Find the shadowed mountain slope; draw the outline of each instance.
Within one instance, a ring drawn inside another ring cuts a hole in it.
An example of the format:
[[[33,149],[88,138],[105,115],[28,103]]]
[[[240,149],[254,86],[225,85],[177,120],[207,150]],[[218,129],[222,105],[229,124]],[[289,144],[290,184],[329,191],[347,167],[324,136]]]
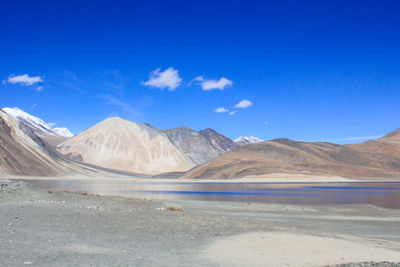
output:
[[[173,144],[181,151],[196,165],[209,161],[229,151],[236,149],[237,145],[233,141],[211,129],[207,129],[197,132],[187,127],[181,127],[177,128],[162,130]]]
[[[98,169],[75,163],[55,151],[52,146],[43,140],[31,126],[23,121],[19,121],[10,115],[0,109],[0,174],[7,175],[45,176],[53,176],[71,174],[78,174],[93,175],[106,173]]]
[[[210,128],[208,128],[198,132],[200,135],[204,137],[211,146],[213,148],[217,151],[220,155],[226,153],[226,152],[234,150],[238,148],[238,145],[232,140],[221,134]]]
[[[17,120],[28,126],[32,131],[44,141],[51,145],[51,146],[55,146],[73,136],[71,132],[66,128],[53,128],[48,124],[41,119],[25,112],[20,109],[15,107],[16,108],[3,108],[2,110],[9,115],[10,115]]]

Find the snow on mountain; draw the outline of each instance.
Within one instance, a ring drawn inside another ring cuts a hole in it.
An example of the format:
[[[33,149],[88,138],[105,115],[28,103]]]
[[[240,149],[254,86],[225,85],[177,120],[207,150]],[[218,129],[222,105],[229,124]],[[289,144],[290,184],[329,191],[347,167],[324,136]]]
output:
[[[54,128],[55,132],[59,135],[66,137],[71,137],[75,136],[69,131],[70,130],[64,127],[61,128]]]
[[[57,135],[67,137],[72,137],[73,135],[68,129],[64,128],[57,128],[53,129],[50,125],[46,123],[41,119],[32,115],[29,114],[16,107],[12,108],[7,107],[2,109],[2,110],[21,122],[22,121],[28,123],[36,128],[42,132],[46,134],[53,135]]]
[[[233,141],[239,145],[242,145],[255,143],[265,141],[261,139],[253,136],[247,136],[243,137],[241,136],[237,138]]]

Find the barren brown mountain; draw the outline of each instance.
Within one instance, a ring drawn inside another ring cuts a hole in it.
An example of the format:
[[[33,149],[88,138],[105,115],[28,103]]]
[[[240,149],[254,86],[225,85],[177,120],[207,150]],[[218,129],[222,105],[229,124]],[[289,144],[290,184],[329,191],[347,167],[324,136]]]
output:
[[[250,176],[259,176],[276,173],[293,174],[318,175],[331,175],[354,178],[358,178],[383,177],[381,178],[393,177],[400,178],[400,146],[378,141],[370,141],[365,143],[354,145],[340,145],[322,142],[300,142],[287,139],[278,139],[269,141],[246,145],[202,165],[196,167],[184,174],[182,177],[191,178],[236,178]]]

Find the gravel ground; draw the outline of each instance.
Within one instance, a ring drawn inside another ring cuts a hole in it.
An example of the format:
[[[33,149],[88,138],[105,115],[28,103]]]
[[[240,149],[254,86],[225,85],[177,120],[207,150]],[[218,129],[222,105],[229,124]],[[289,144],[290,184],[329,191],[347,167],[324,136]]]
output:
[[[241,203],[194,201],[155,201],[139,199],[101,196],[55,190],[45,191],[38,190],[23,182],[7,182],[0,185],[0,252],[1,266],[172,266],[218,266],[211,260],[198,255],[212,243],[223,238],[245,233],[254,232],[286,231],[326,236],[353,235],[400,252],[400,210],[388,210],[372,206],[297,206],[257,203]],[[352,263],[336,266],[400,266],[393,263]]]

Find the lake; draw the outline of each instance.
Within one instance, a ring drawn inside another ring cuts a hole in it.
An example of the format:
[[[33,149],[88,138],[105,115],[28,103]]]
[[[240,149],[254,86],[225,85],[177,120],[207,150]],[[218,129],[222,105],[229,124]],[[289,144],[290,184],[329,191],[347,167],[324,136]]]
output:
[[[128,181],[89,181],[53,180],[29,180],[28,182],[37,187],[45,189],[55,188],[59,189],[75,191],[83,191],[95,194],[154,199],[177,200],[199,200],[222,201],[261,202],[293,204],[371,204],[387,208],[391,208],[400,209],[400,182],[341,182],[321,183],[315,182],[305,183],[247,182],[190,182],[168,181],[164,182]]]

